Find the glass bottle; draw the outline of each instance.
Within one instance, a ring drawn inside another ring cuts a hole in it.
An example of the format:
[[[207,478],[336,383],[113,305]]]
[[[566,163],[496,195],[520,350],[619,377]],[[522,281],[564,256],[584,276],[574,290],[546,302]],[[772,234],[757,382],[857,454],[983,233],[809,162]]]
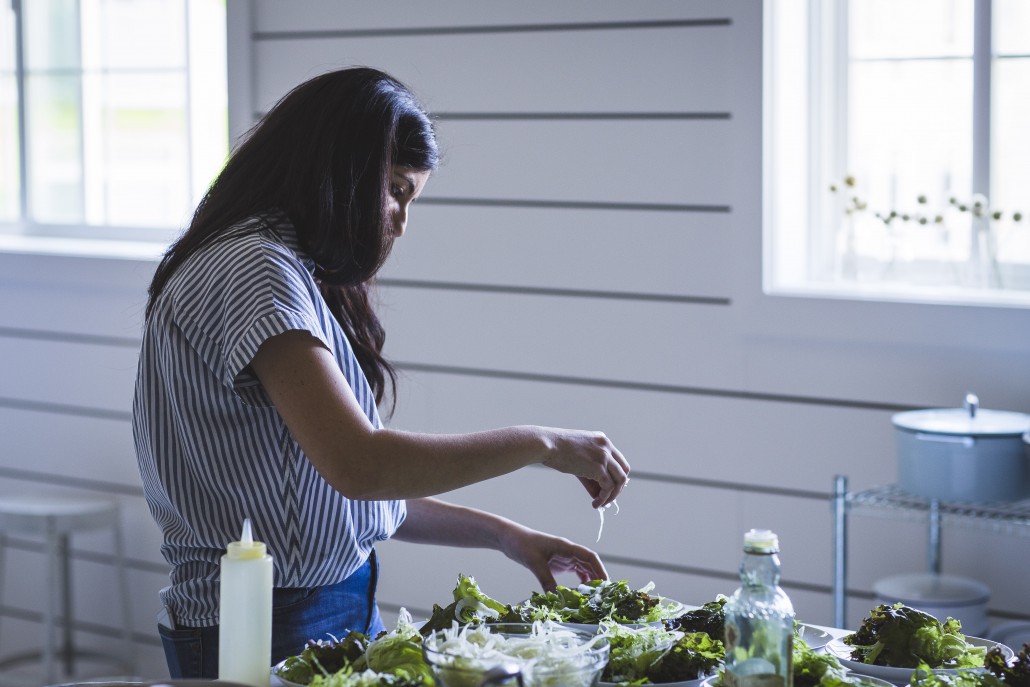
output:
[[[744,554],[740,569],[741,587],[734,592],[725,605],[725,664],[723,683],[726,687],[793,687],[793,664],[794,610],[788,597],[779,586],[780,575],[779,546],[777,535],[770,530],[753,530],[747,532],[744,537]]]

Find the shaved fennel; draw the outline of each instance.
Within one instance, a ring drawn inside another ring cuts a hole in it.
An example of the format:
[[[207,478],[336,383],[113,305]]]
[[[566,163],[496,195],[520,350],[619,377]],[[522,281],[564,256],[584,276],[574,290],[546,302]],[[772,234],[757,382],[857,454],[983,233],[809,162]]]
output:
[[[600,519],[600,524],[597,538],[595,543],[599,542],[603,533],[604,523],[604,519],[605,510],[613,505],[614,505],[616,509],[615,514],[617,515],[620,509],[617,501],[611,501],[613,502],[597,509]]]
[[[526,685],[530,687],[558,685],[567,686],[592,685],[608,658],[608,640],[600,635],[588,636],[550,621],[533,622],[530,634],[504,634],[492,631],[488,625],[457,625],[435,632],[425,640],[425,657],[436,672],[438,681],[447,684],[478,684],[481,675],[491,668],[500,665],[510,665],[519,669]]]

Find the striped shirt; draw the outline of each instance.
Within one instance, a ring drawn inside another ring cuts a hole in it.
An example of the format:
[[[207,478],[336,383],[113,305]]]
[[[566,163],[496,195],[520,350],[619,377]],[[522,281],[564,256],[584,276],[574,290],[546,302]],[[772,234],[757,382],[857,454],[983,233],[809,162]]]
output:
[[[270,337],[291,330],[308,331],[332,352],[370,422],[381,428],[373,394],[343,331],[327,309],[312,275],[315,264],[300,251],[294,228],[282,213],[268,213],[235,226],[224,238],[196,252],[175,271],[157,299],[144,331],[133,408],[133,434],[147,503],[163,534],[162,554],[171,567],[170,584],[160,594],[181,625],[199,627],[217,624],[219,563],[228,542],[238,540],[244,518],[251,518],[255,538],[265,542],[273,560],[276,587],[315,587],[341,582],[365,562],[375,543],[391,536],[406,516],[404,501],[361,501],[346,499],[321,477],[291,435],[249,366],[259,346]]]

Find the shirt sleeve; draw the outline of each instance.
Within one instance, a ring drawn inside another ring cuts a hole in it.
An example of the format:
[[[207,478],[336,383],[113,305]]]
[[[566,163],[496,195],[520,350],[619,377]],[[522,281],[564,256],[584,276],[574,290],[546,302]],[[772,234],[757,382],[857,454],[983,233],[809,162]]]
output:
[[[246,241],[240,259],[241,269],[234,270],[225,281],[221,297],[220,336],[224,366],[223,382],[248,402],[266,406],[267,400],[249,366],[260,346],[271,337],[292,330],[306,331],[332,351],[325,329],[320,325],[326,315],[325,308],[313,279],[294,254],[283,246],[266,240]]]

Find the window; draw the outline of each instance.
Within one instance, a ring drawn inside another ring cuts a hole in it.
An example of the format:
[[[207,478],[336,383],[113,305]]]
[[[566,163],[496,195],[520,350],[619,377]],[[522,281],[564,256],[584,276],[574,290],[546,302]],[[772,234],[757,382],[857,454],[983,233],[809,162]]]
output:
[[[165,240],[181,228],[224,161],[228,146],[224,0],[7,0],[0,5],[0,232],[18,234]]]
[[[766,288],[771,291],[914,300],[1030,304],[1030,125],[1030,2],[1012,0],[766,0],[766,39],[765,166]]]

